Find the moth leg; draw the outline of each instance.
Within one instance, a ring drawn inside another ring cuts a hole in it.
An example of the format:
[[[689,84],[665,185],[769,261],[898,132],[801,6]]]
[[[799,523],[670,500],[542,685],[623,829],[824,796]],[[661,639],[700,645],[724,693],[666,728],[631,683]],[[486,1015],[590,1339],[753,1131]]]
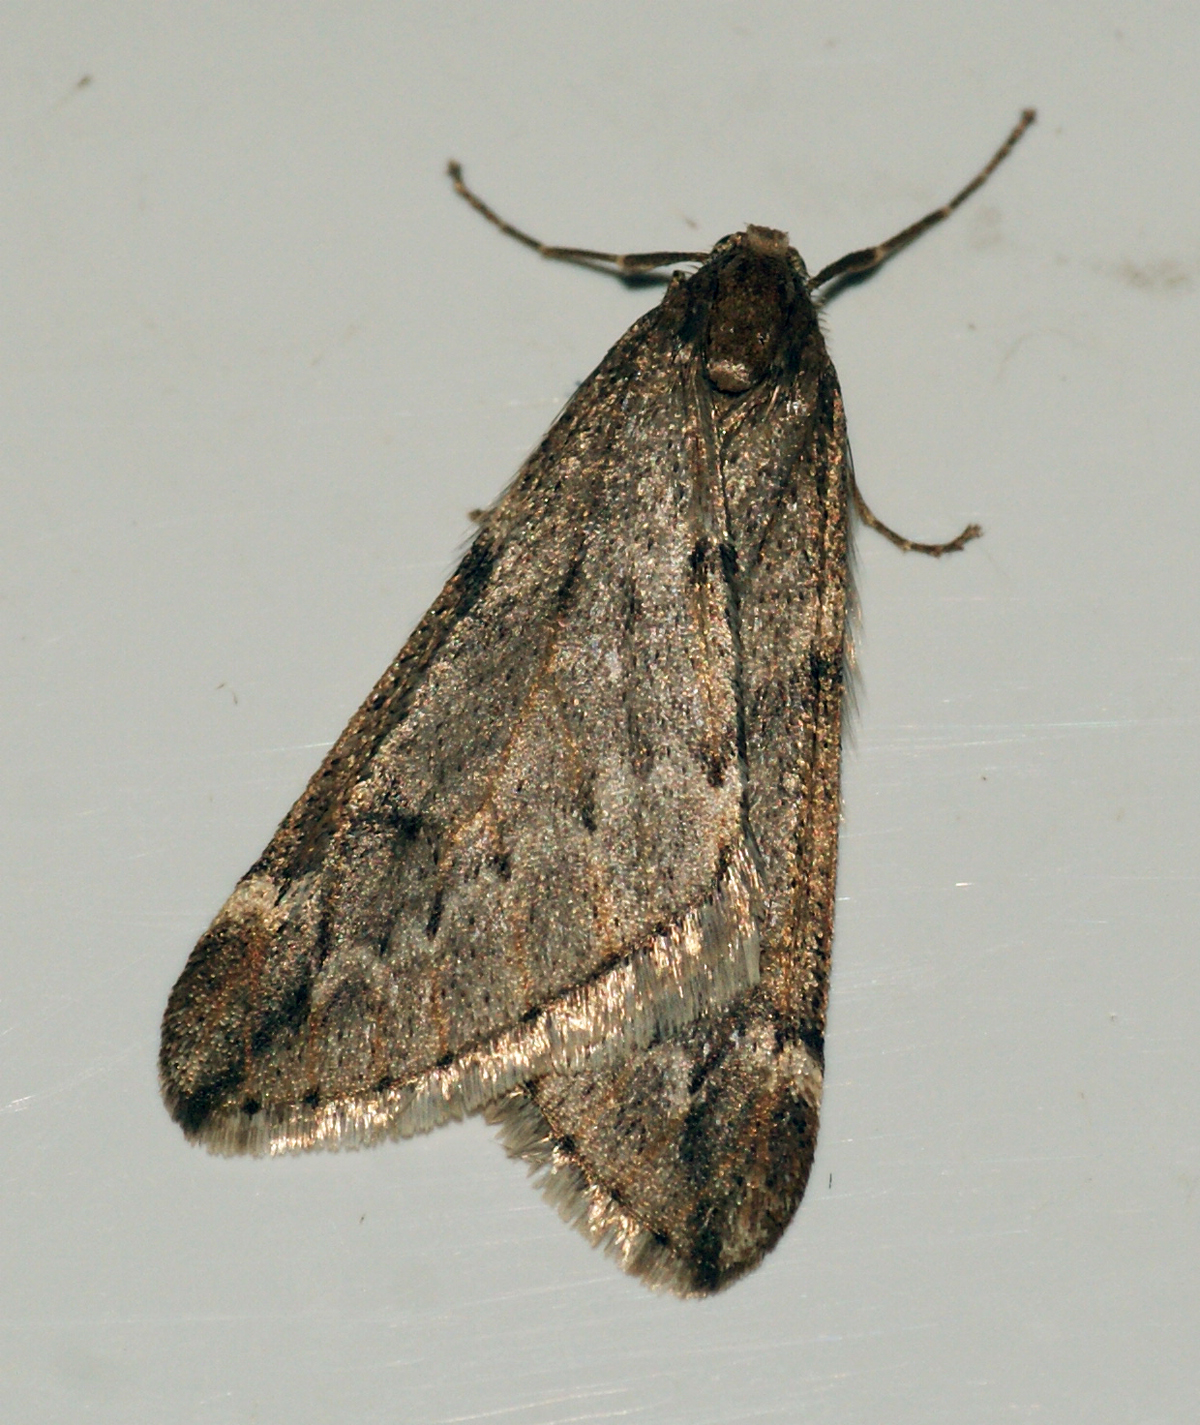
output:
[[[976,523],[969,524],[952,540],[944,543],[934,544],[915,542],[901,535],[882,522],[870,509],[855,481],[852,490],[856,510],[864,523],[881,534],[904,552],[916,552],[936,557],[961,550],[969,542],[981,536],[982,532],[981,526]]]
[[[657,269],[691,261],[702,262],[709,256],[707,252],[664,251],[639,254],[613,254],[578,248],[548,245],[532,237],[503,219],[467,186],[460,163],[452,160],[447,164],[447,172],[457,193],[478,212],[505,234],[536,251],[543,257],[595,268],[622,276],[648,273]]]
[[[985,166],[967,185],[945,204],[882,243],[873,247],[851,252],[821,270],[811,283],[810,291],[814,291],[839,278],[862,275],[876,268],[928,230],[944,220],[970,196],[981,187],[1010,153],[1036,117],[1036,109],[1026,109],[1005,141]],[[940,553],[957,546],[953,543],[948,546],[924,548],[924,552]],[[866,522],[890,537],[892,533],[874,521],[873,517]],[[919,545],[897,540],[903,548],[922,549]]]

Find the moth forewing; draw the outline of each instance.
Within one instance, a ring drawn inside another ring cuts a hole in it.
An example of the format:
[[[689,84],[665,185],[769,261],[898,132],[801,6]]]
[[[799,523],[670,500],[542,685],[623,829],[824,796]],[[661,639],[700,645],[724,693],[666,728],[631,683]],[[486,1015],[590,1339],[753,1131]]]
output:
[[[187,1131],[224,1151],[265,1151],[409,1133],[476,1108],[541,1072],[578,1066],[591,1050],[638,1046],[741,992],[758,978],[757,867],[744,838],[732,643],[712,492],[697,502],[681,385],[673,381],[675,444],[665,443],[646,413],[661,415],[669,330],[647,318],[613,348],[512,483],[447,588],[328,756],[309,787],[193,953],[167,1007],[160,1064],[167,1102]]]

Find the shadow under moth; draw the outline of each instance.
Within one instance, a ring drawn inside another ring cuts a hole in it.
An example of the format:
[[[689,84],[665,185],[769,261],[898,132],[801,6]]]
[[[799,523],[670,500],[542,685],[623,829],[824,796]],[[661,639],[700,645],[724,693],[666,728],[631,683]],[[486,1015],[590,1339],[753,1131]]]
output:
[[[781,1236],[805,1192],[817,1136],[835,887],[852,510],[902,548],[937,555],[961,548],[979,528],[939,546],[909,542],[872,516],[854,482],[839,385],[819,328],[817,295],[871,270],[946,216],[986,180],[1034,119],[1028,110],[990,163],[950,202],[879,246],[852,253],[811,277],[784,232],[752,225],[707,251],[624,256],[544,246],[503,221],[449,168],[457,191],[499,228],[547,256],[634,276],[676,267],[660,304],[631,327],[579,389],[481,525],[459,567],[191,954],[165,1009],[159,1064],[164,1101],[187,1135],[219,1153],[267,1153],[374,1143],[482,1111],[512,1154],[526,1160],[565,1219],[651,1285],[689,1296],[713,1293],[755,1266]]]

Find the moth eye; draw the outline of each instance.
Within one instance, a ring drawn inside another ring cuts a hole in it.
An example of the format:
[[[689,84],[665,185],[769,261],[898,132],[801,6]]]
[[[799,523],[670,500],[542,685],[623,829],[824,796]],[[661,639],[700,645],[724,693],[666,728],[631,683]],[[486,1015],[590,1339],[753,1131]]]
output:
[[[788,272],[779,259],[764,254],[740,253],[722,268],[708,321],[706,371],[709,379],[719,390],[732,394],[744,392],[760,382],[770,367],[780,343],[790,306]]]

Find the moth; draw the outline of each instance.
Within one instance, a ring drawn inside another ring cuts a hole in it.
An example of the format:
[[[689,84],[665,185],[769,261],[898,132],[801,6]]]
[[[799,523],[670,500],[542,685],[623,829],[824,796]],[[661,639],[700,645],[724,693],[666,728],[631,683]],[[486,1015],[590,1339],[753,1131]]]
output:
[[[675,269],[660,303],[615,343],[490,510],[458,568],[193,951],[165,1009],[159,1065],[164,1102],[187,1135],[219,1153],[269,1153],[376,1143],[482,1111],[567,1220],[653,1286],[695,1296],[719,1290],[756,1265],[783,1233],[804,1193],[817,1137],[836,874],[852,510],[902,548],[940,556],[979,534],[974,524],[946,544],[915,544],[876,520],[855,485],[838,382],[820,331],[817,295],[872,269],[947,216],[987,179],[1035,118],[1028,110],[989,164],[949,202],[881,245],[852,253],[811,276],[784,232],[753,225],[710,250],[623,256],[543,245],[498,217],[449,166],[457,191],[500,229],[547,256],[632,275]]]

